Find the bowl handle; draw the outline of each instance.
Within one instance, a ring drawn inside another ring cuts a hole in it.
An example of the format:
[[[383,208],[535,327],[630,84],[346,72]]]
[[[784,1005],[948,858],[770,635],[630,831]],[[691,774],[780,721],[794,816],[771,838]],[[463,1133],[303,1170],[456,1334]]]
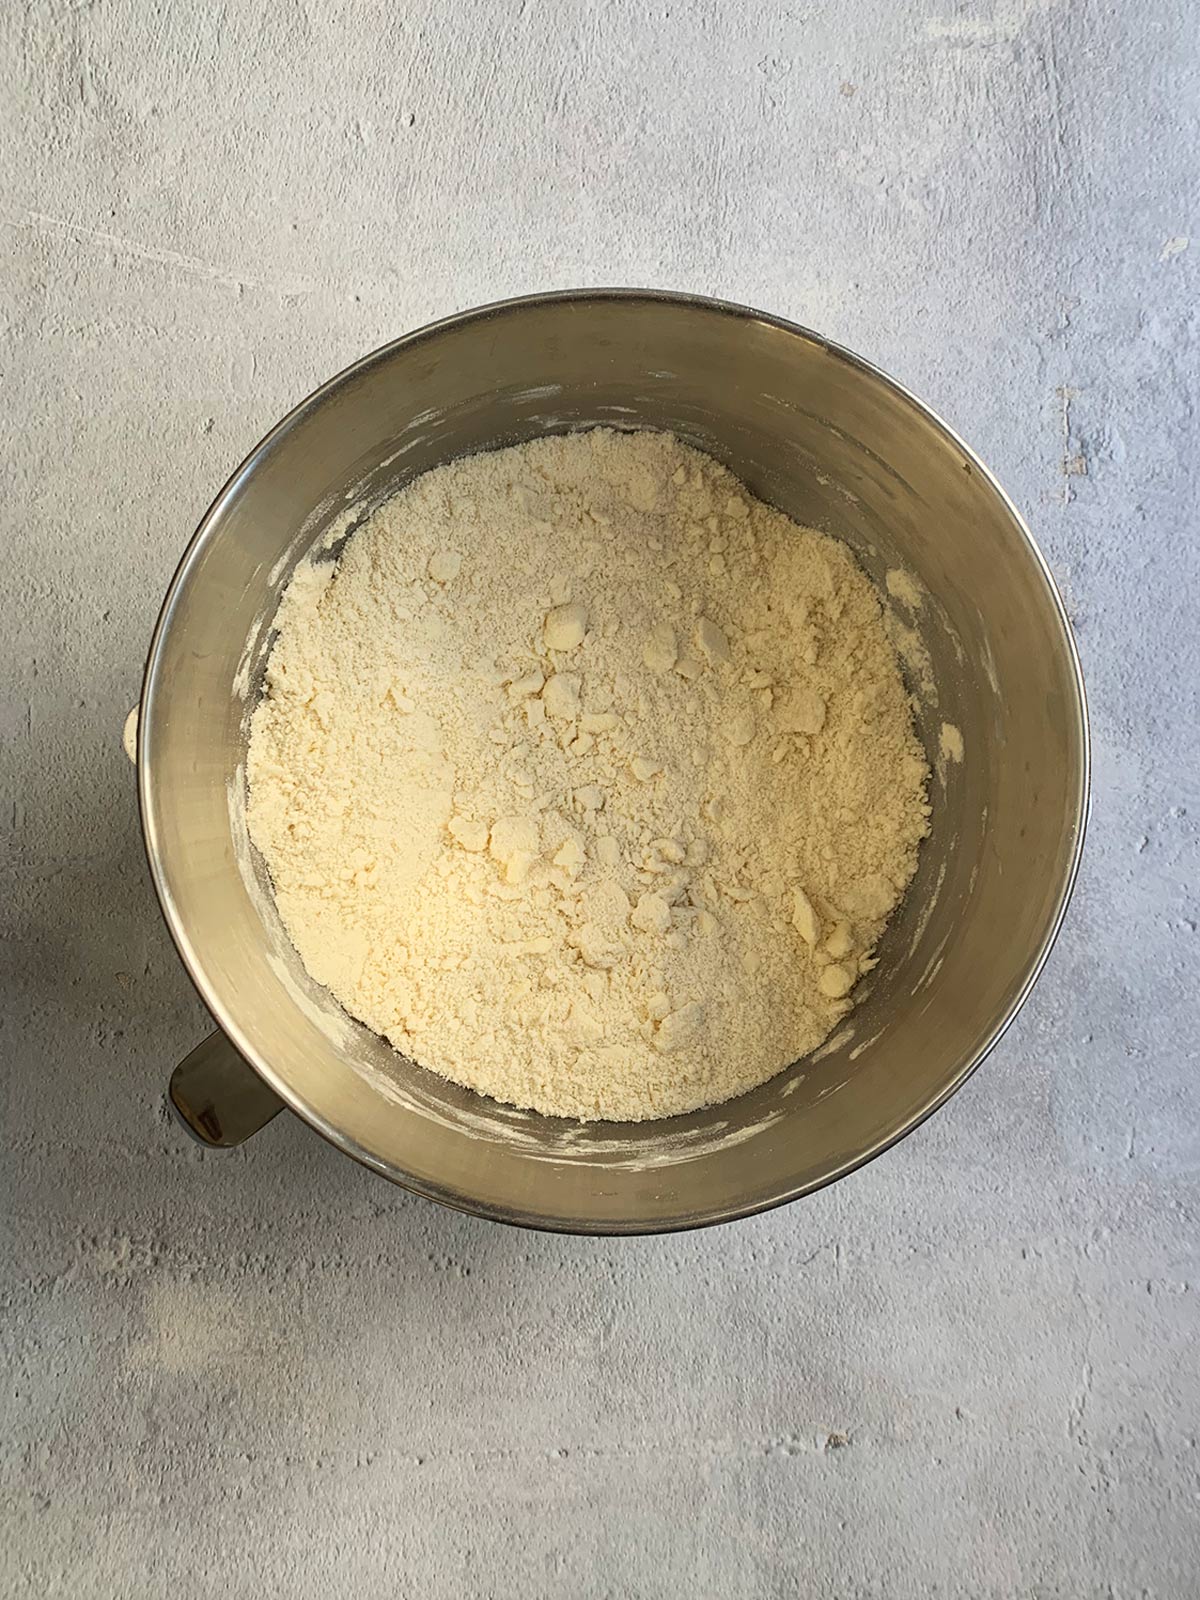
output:
[[[174,1070],[167,1091],[168,1103],[188,1132],[201,1143],[210,1147],[231,1148],[243,1143],[275,1117],[285,1104],[246,1063],[219,1030],[202,1041]]]

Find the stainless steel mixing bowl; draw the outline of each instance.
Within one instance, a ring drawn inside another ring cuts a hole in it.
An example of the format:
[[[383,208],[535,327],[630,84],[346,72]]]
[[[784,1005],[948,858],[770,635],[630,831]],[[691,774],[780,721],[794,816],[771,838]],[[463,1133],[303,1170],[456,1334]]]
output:
[[[737,306],[668,294],[617,290],[540,296],[468,312],[396,341],[334,378],[278,425],[235,473],[197,530],[169,589],[148,655],[138,742],[139,793],[151,871],[172,936],[220,1030],[175,1072],[171,1098],[196,1133],[214,1143],[238,1143],[285,1103],[342,1150],[409,1189],[464,1210],[515,1223],[582,1232],[650,1232],[724,1221],[792,1200],[850,1171],[910,1131],[966,1079],[1012,1020],[1039,972],[1063,916],[1082,848],[1089,756],[1083,688],[1068,623],[1044,563],[1014,507],[973,453],[910,394],[862,360],[797,326]],[[901,567],[927,596],[913,615],[937,689],[920,697],[919,729],[936,764],[931,832],[918,873],[853,1013],[822,1050],[735,1102],[654,1124],[581,1126],[499,1106],[421,1070],[350,1019],[305,975],[277,920],[264,871],[245,838],[242,765],[249,717],[277,598],[296,562],[347,508],[372,501],[447,458],[590,424],[667,428],[728,464],[754,491],[801,522],[841,534],[876,580]],[[943,723],[962,732],[963,760],[939,755]]]

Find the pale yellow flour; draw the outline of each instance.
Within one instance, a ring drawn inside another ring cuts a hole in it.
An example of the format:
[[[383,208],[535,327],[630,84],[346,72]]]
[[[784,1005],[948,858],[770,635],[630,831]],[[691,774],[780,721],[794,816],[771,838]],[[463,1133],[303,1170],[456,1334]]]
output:
[[[722,1101],[761,1083],[819,1044],[851,1006],[851,991],[912,873],[927,824],[926,766],[878,596],[846,548],[757,501],[721,466],[665,434],[590,431],[464,459],[425,475],[385,504],[349,539],[337,563],[302,565],[285,595],[249,749],[248,826],[272,874],[280,914],[307,968],[351,1012],[427,1068],[505,1102],[575,1119],[650,1119]]]

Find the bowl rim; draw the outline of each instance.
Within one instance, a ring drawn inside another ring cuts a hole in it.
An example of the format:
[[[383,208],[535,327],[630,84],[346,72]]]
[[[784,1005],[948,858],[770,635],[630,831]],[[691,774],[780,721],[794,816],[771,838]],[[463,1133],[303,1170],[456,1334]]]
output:
[[[1092,760],[1088,705],[1080,657],[1065,605],[1046,559],[1020,511],[986,464],[949,424],[908,388],[863,356],[797,322],[732,301],[679,291],[626,287],[552,290],[508,298],[447,315],[387,342],[347,365],[300,401],[260,439],[222,486],[193,532],[171,578],[152,633],[144,671],[137,730],[137,791],[144,843],[155,893],[176,949],[199,996],[229,1043],[290,1109],[335,1148],[404,1189],[459,1212],[535,1231],[582,1236],[656,1235],[716,1226],[768,1212],[818,1191],[870,1163],[919,1127],[966,1083],[1011,1026],[1041,974],[1062,927],[1078,875],[1089,820]],[[707,1214],[643,1222],[633,1219],[580,1225],[527,1210],[487,1204],[457,1190],[414,1177],[377,1158],[308,1105],[252,1046],[236,1021],[210,987],[203,958],[192,941],[171,895],[159,847],[156,803],[149,781],[155,730],[154,710],[163,648],[182,591],[226,507],[269,452],[348,380],[445,332],[523,310],[561,302],[672,304],[767,326],[803,340],[890,391],[934,427],[993,491],[1015,526],[1042,577],[1058,622],[1076,698],[1071,730],[1079,769],[1071,856],[1052,911],[1020,985],[1006,1011],[949,1082],[938,1089],[904,1123],[820,1178],[804,1181],[771,1198],[724,1205]]]

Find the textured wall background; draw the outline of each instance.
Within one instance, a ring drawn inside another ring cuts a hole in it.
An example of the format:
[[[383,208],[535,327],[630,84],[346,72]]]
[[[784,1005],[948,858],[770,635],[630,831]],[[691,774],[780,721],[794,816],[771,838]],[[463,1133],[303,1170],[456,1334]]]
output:
[[[1197,977],[1197,432],[1200,97],[1194,9],[1183,1],[774,0],[744,9],[712,0],[466,0],[407,6],[361,0],[160,5],[146,0],[14,0],[0,9],[0,480],[3,486],[3,1263],[0,1589],[7,1595],[381,1595],[1179,1597],[1194,1592],[1200,1545]],[[755,303],[812,324],[896,372],[971,438],[1027,512],[1070,598],[1092,693],[1097,775],[1090,849],[1068,927],[1032,1002],[987,1066],[930,1125],[871,1167],[805,1204],[704,1236],[593,1242],[520,1235],[439,1211],[369,1177],[286,1116],[237,1155],[201,1154],[163,1116],[167,1067],[207,1029],[150,894],[120,734],[159,601],[188,534],[229,469],[286,408],[351,358],[432,316],[522,290],[609,282],[687,287]]]

